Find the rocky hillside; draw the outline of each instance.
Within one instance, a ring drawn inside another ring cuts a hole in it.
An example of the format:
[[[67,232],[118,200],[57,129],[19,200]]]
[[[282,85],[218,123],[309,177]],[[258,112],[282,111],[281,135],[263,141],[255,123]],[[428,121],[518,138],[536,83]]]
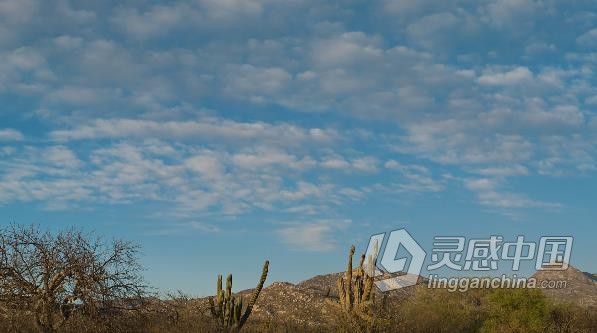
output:
[[[332,273],[317,276],[296,284],[285,282],[275,282],[263,289],[252,315],[253,320],[262,321],[286,322],[296,326],[308,328],[322,328],[327,326],[334,313],[334,308],[330,303],[338,300],[337,287],[337,281],[342,273]],[[589,307],[597,307],[597,279],[595,275],[582,272],[575,268],[571,267],[565,271],[541,271],[534,274],[539,286],[542,281],[566,281],[566,288],[558,289],[543,289],[546,294],[559,301],[572,302]],[[385,293],[375,290],[374,298],[382,300],[390,307],[403,303],[420,288],[426,288],[426,279],[419,277],[419,286],[403,288]],[[252,289],[237,293],[248,298]]]
[[[262,290],[259,300],[252,313],[254,319],[266,321],[270,320],[287,322],[306,327],[324,327],[329,324],[330,316],[334,310],[330,303],[338,300],[337,283],[341,273],[332,273],[330,274],[320,275],[296,284],[285,282],[275,282]],[[375,297],[380,299],[385,297],[388,303],[400,301],[412,295],[413,287],[392,291],[384,295],[375,289]],[[248,297],[252,290],[245,290],[238,293]],[[422,276],[418,283],[426,283]]]
[[[560,301],[571,302],[584,306],[593,307],[597,307],[597,274],[593,274],[581,271],[571,266],[567,270],[561,271],[551,271],[549,270],[536,272],[533,276],[537,279],[537,286],[540,286],[542,281],[566,281],[566,288],[544,288],[543,291],[548,295]]]

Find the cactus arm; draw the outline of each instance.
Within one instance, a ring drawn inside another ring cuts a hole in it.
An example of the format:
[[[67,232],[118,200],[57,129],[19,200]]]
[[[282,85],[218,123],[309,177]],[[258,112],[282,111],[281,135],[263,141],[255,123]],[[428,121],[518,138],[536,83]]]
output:
[[[346,302],[345,291],[344,279],[341,276],[338,280],[338,288],[339,302],[342,307],[345,307]]]
[[[217,286],[217,290],[215,298],[210,296],[209,300],[210,310],[212,314],[215,318],[219,318],[221,314],[222,310],[222,305],[223,300],[222,293],[222,276],[218,274]]]
[[[233,326],[240,327],[240,323],[242,314],[243,304],[243,299],[241,296],[238,300],[238,301],[234,308],[233,325]]]
[[[367,300],[370,298],[374,280],[373,279],[372,277],[367,276],[367,277],[365,280],[364,289],[362,298],[363,300]]]
[[[365,254],[362,254],[360,257],[360,259],[357,273],[360,277],[361,276],[364,274],[364,269],[363,267],[365,258]]]
[[[224,297],[224,312],[223,321],[226,326],[228,326],[230,320],[231,312],[232,300],[233,302],[231,288],[232,290],[232,276],[230,273],[227,277],[226,285],[226,289]]]
[[[232,300],[231,299],[232,293],[232,276],[230,273],[227,278],[226,287],[226,294],[225,296],[228,301]]]
[[[232,276],[230,273],[227,277],[225,291],[222,287],[222,275],[218,275],[216,296],[208,298],[211,313],[219,325],[221,329],[230,332],[238,332],[248,319],[266,280],[270,261],[266,261],[263,267],[261,277],[257,286],[254,290],[244,313],[243,312],[244,302],[242,297],[235,297],[232,293]]]
[[[246,309],[241,319],[239,324],[239,328],[243,326],[249,317],[255,304],[260,293],[267,278],[268,271],[269,265],[269,261],[265,261],[264,265],[262,269],[262,273],[259,282],[257,286],[253,291],[253,292]]]
[[[338,282],[339,301],[336,303],[348,318],[355,318],[366,323],[370,326],[374,321],[369,308],[373,303],[372,298],[372,289],[374,281],[374,274],[368,274],[375,268],[371,261],[377,256],[377,243],[373,257],[370,256],[366,268],[364,267],[365,255],[360,256],[359,265],[353,275],[352,260],[355,250],[354,244],[350,249],[346,271],[344,274],[339,277]]]
[[[214,297],[209,297],[208,301],[209,301],[210,310],[211,314],[215,317],[218,317],[217,311],[216,310],[214,301]]]
[[[352,258],[354,254],[355,250],[355,246],[353,245],[352,244],[350,251],[347,265],[347,269],[345,275],[346,280],[345,281],[345,290],[347,303],[346,304],[349,311],[352,309],[353,300],[352,285],[352,275],[353,271],[352,264]]]

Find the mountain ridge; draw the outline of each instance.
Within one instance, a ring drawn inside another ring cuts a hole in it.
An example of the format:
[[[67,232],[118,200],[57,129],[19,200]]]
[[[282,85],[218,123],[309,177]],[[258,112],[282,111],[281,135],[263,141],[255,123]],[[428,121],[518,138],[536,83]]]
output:
[[[334,310],[329,301],[335,302],[338,300],[337,281],[344,272],[317,275],[298,283],[282,282],[274,282],[264,288],[253,311],[253,315],[256,320],[268,321],[275,320],[310,328],[322,327],[329,323],[330,317]],[[584,307],[597,308],[597,275],[581,271],[570,265],[567,271],[537,271],[531,276],[537,279],[537,287],[543,281],[566,281],[566,287],[559,289],[542,289],[547,296],[554,301],[574,303]],[[398,306],[417,292],[417,287],[426,288],[426,278],[420,276],[417,285],[383,293],[374,287],[374,298],[383,298],[384,302]],[[249,296],[253,289],[245,289],[235,294],[245,297]]]

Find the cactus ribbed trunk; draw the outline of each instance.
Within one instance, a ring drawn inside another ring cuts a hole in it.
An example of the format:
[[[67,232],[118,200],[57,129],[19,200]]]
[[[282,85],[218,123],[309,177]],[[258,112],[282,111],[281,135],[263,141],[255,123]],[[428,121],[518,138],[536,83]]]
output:
[[[369,307],[372,303],[372,290],[374,282],[374,265],[377,255],[377,242],[374,249],[374,255],[368,258],[367,269],[364,268],[365,254],[361,255],[358,267],[353,274],[352,260],[355,250],[354,244],[350,249],[346,271],[338,280],[339,306],[342,310],[344,314],[343,318],[350,324],[350,322],[362,322],[366,327],[369,332],[373,326],[373,319]]]
[[[240,321],[241,328],[245,323],[250,315],[260,293],[267,278],[268,271],[269,267],[269,261],[266,261],[262,269],[262,273],[259,281],[257,287],[253,291],[251,298],[247,307]]]
[[[217,286],[217,291],[215,297],[209,298],[210,310],[220,327],[230,332],[238,332],[245,324],[249,317],[267,278],[269,266],[269,261],[266,261],[263,266],[261,276],[257,286],[252,293],[246,308],[244,308],[244,303],[242,297],[235,297],[232,293],[232,275],[228,274],[226,282],[226,290],[222,290],[222,275],[218,275]]]

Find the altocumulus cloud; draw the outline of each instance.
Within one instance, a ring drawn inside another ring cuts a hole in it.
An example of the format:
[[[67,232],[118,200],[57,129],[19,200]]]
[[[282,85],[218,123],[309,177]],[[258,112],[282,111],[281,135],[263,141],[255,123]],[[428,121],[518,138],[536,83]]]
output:
[[[339,220],[327,219],[327,220],[296,222],[289,225],[278,230],[277,234],[282,242],[294,248],[298,249],[318,252],[321,251],[329,251],[336,248],[337,242],[335,237],[338,232],[346,228],[351,224],[351,220]]]
[[[469,191],[471,203],[508,215],[513,211],[566,208],[555,199],[544,202],[511,180],[517,177],[562,177],[594,174],[597,164],[595,57],[595,2],[582,0],[569,9],[564,2],[508,1],[371,1],[364,13],[356,3],[333,4],[317,0],[279,2],[267,0],[233,1],[136,1],[134,5],[95,1],[83,2],[27,0],[18,2],[0,1],[0,91],[3,105],[11,105],[0,112],[0,204],[26,202],[50,209],[93,208],[96,203],[132,205],[149,202],[161,203],[167,208],[147,213],[178,217],[180,224],[205,232],[213,230],[194,223],[201,216],[239,217],[249,214],[285,214],[286,221],[305,213],[315,221],[282,229],[280,234],[287,244],[325,250],[326,237],[338,224],[334,219],[355,202],[381,195],[433,197],[454,189]]]
[[[24,138],[23,134],[19,131],[14,129],[0,129],[0,141],[19,141],[24,139]]]

